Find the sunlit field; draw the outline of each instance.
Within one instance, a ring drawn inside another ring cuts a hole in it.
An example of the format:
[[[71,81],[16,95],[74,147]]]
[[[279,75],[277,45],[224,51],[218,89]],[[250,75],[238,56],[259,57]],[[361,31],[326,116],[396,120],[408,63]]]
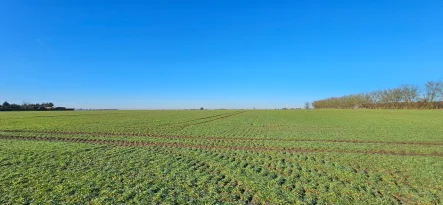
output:
[[[443,204],[443,110],[327,110],[222,110],[164,111],[85,111],[63,112],[0,112],[0,204],[32,203],[36,204],[47,203],[108,204],[119,203],[159,203],[172,204],[195,203],[220,204],[229,202],[235,204],[405,204]]]

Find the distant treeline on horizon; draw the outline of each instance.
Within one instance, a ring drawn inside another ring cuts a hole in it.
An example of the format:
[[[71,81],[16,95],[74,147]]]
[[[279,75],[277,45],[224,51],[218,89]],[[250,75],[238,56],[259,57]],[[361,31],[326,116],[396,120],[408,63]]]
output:
[[[415,85],[402,85],[398,88],[379,90],[366,93],[353,94],[340,97],[333,97],[315,101],[312,104],[315,109],[329,108],[348,109],[358,108],[375,109],[443,109],[443,80],[438,81],[429,81],[422,87]]]
[[[31,103],[24,103],[20,105],[18,104],[13,103],[11,104],[6,101],[4,103],[0,105],[0,111],[71,111],[75,110],[72,108],[60,107],[56,107],[55,108],[54,103],[50,102],[38,103],[35,104]]]

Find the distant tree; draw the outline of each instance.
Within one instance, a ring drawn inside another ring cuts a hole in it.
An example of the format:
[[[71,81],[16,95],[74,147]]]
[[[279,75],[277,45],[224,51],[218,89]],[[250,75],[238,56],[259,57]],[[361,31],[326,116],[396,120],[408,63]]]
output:
[[[433,102],[439,100],[443,95],[443,81],[428,81],[425,86],[425,89],[423,93],[422,100],[422,101],[427,102]]]
[[[9,107],[11,105],[6,101],[2,104],[3,106],[4,107]]]
[[[310,109],[311,105],[311,103],[309,102],[305,102],[304,108],[306,109]]]
[[[441,80],[440,82],[439,80],[439,85],[437,91],[438,89],[438,93],[441,95],[439,95],[440,99],[438,100],[443,100],[443,80]]]
[[[32,108],[32,104],[28,102],[24,101],[23,102],[21,106],[21,109],[28,110]]]
[[[402,96],[402,101],[408,103],[417,102],[419,97],[420,88],[418,86],[414,85],[403,85],[399,88]]]
[[[13,109],[19,109],[22,107],[20,105],[13,103],[12,105],[11,103],[9,107]]]
[[[42,103],[42,106],[45,107],[54,107],[54,104],[52,102],[48,102],[46,103]]]
[[[200,110],[204,110],[203,106],[202,108],[201,106]]]
[[[425,86],[422,87],[414,85],[402,85],[396,88],[379,90],[374,92],[354,94],[337,97],[332,97],[320,100],[317,100],[312,103],[313,108],[327,108],[346,109],[360,107],[365,108],[376,109],[380,108],[385,109],[409,109],[413,108],[428,109],[443,109],[443,80],[438,81],[428,81]]]

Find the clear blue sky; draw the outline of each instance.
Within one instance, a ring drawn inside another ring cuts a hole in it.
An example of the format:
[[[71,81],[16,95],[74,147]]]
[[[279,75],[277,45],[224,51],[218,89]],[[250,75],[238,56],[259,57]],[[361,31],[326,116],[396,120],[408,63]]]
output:
[[[297,0],[287,1],[162,1],[143,1],[41,0],[5,0],[0,2],[0,101],[7,100],[14,103],[52,101],[57,105],[80,108],[154,109],[163,108],[266,108],[301,107],[304,102],[328,97],[392,87],[407,83],[420,85],[429,80],[437,80],[443,78],[443,1],[412,0],[324,1]]]

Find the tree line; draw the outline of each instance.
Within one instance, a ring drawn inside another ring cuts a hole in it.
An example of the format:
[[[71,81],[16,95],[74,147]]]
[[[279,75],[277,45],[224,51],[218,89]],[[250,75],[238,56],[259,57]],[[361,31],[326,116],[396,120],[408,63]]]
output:
[[[4,103],[0,105],[0,111],[29,111],[38,110],[36,111],[45,110],[71,110],[64,107],[55,107],[54,103],[50,102],[36,103],[21,103],[23,104],[8,103],[6,100]]]
[[[326,108],[334,108],[345,109],[356,108],[379,109],[443,109],[443,80],[438,81],[429,81],[422,87],[415,85],[402,85],[396,88],[380,90],[371,92],[347,95],[340,97],[332,97],[312,102],[313,107],[317,109]]]

